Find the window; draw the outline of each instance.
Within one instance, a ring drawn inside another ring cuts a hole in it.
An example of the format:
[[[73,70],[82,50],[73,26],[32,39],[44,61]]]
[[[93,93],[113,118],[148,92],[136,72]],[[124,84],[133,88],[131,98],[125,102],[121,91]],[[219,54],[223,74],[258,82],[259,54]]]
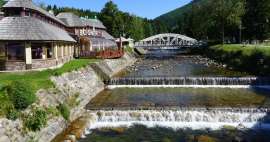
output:
[[[25,11],[25,16],[30,17],[31,16],[31,12],[29,11]]]
[[[32,49],[32,59],[45,59],[52,58],[53,56],[53,50],[51,44],[38,43],[34,43],[31,45]]]
[[[53,56],[53,51],[52,47],[47,47],[47,58],[52,58]]]
[[[8,16],[21,16],[21,10],[19,9],[11,9],[13,10],[10,9],[6,12],[4,13]]]
[[[43,59],[43,52],[42,45],[40,44],[33,44],[31,45],[32,49],[31,47],[32,53],[32,59]]]
[[[25,54],[25,48],[23,43],[9,43],[7,44],[8,56],[8,60],[24,60]]]
[[[0,43],[0,60],[6,60],[6,48],[4,43]]]

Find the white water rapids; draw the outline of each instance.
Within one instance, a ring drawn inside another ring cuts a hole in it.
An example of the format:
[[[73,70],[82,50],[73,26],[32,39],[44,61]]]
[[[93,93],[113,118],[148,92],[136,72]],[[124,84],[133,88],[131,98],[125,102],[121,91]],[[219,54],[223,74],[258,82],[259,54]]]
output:
[[[92,118],[88,130],[101,128],[108,127],[129,127],[135,124],[139,124],[144,125],[148,127],[153,127],[157,126],[175,129],[191,128],[192,129],[204,129],[209,128],[214,130],[222,128],[224,126],[231,126],[241,128],[267,129],[270,129],[270,123],[261,123],[267,115],[267,110],[248,109],[240,110],[226,109],[228,110],[204,110],[201,109],[197,110],[170,110],[158,111],[154,110],[122,111],[118,110],[110,111],[89,111]]]
[[[154,87],[161,88],[180,88],[178,87],[185,88],[250,88],[254,87],[263,88],[270,88],[270,78],[248,77],[168,77],[164,78],[160,77],[151,77],[139,78],[135,78],[129,77],[131,78],[118,78],[112,79],[104,83],[108,84],[107,88],[111,89],[118,88],[156,88]]]

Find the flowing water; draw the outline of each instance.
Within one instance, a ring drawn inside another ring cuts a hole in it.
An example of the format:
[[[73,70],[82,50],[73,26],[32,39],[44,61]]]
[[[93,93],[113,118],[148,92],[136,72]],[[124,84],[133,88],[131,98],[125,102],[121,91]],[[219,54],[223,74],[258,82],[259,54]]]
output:
[[[208,59],[199,56],[183,55],[174,50],[155,50],[132,66],[128,68],[113,79],[105,81],[108,86],[108,88],[93,99],[86,108],[91,117],[91,122],[85,132],[85,138],[80,140],[82,142],[97,142],[101,141],[122,142],[167,142],[222,141],[251,141],[267,142],[270,138],[269,134],[270,130],[270,102],[269,77],[255,77],[242,72],[233,71],[232,69],[225,69],[226,65],[218,64]]]

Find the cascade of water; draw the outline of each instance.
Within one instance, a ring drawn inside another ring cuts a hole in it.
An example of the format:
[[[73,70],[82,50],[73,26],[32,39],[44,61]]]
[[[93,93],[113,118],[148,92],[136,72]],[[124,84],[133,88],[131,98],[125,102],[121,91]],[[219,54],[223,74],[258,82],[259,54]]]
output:
[[[112,79],[108,81],[104,82],[108,85],[117,86],[133,86],[131,85],[140,86],[156,86],[154,85],[161,86],[178,86],[182,87],[189,86],[237,86],[270,86],[270,78],[249,77],[168,77],[164,78],[156,77],[147,77],[145,78],[120,78]]]
[[[270,123],[263,123],[266,116],[268,110],[248,109],[230,109],[232,110],[226,109],[216,109],[212,110],[200,109],[196,110],[194,109],[192,110],[170,110],[156,111],[152,110],[138,111],[121,111],[117,110],[113,111],[89,111],[95,123],[91,124],[91,128],[104,127],[118,127],[123,125],[126,126],[130,126],[134,124],[141,124],[146,125],[151,127],[156,125],[160,126],[164,126],[174,128],[183,128],[187,127],[196,129],[207,128],[217,129],[225,125],[239,126],[239,125],[251,128],[255,126],[255,124],[262,123],[259,127],[264,128],[270,128],[269,125]]]

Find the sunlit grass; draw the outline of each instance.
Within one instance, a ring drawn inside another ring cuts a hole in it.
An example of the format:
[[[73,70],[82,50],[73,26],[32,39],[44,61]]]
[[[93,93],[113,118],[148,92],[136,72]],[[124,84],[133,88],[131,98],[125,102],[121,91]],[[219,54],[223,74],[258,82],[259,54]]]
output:
[[[222,45],[217,45],[210,48],[215,49],[216,49],[228,52],[236,52],[241,51],[243,55],[250,55],[256,51],[258,52],[262,52],[263,54],[268,55],[270,56],[270,46],[262,45],[251,45],[247,44],[249,45],[239,44],[226,44]]]
[[[0,109],[0,116],[4,116],[6,109],[10,106],[12,106],[12,104],[7,96],[5,87],[9,85],[12,81],[19,81],[23,80],[25,83],[29,83],[33,90],[36,91],[40,89],[46,89],[54,87],[53,83],[50,79],[51,76],[56,76],[79,69],[91,64],[92,63],[98,62],[100,60],[92,59],[76,59],[78,60],[73,60],[65,64],[60,68],[51,70],[52,69],[41,71],[35,71],[20,73],[0,73],[0,100],[1,104]]]
[[[20,73],[0,73],[0,77],[1,83],[0,81],[0,86],[5,86],[9,84],[10,82],[18,80],[23,80],[28,83],[33,87],[34,91],[36,91],[42,88],[46,89],[49,88],[53,87],[53,84],[50,79],[51,76],[57,76],[67,72],[69,72],[85,67],[90,64],[93,63],[97,62],[99,60],[93,59],[76,59],[78,60],[73,60],[65,64],[60,68],[51,70],[52,69],[41,71],[35,71]]]

